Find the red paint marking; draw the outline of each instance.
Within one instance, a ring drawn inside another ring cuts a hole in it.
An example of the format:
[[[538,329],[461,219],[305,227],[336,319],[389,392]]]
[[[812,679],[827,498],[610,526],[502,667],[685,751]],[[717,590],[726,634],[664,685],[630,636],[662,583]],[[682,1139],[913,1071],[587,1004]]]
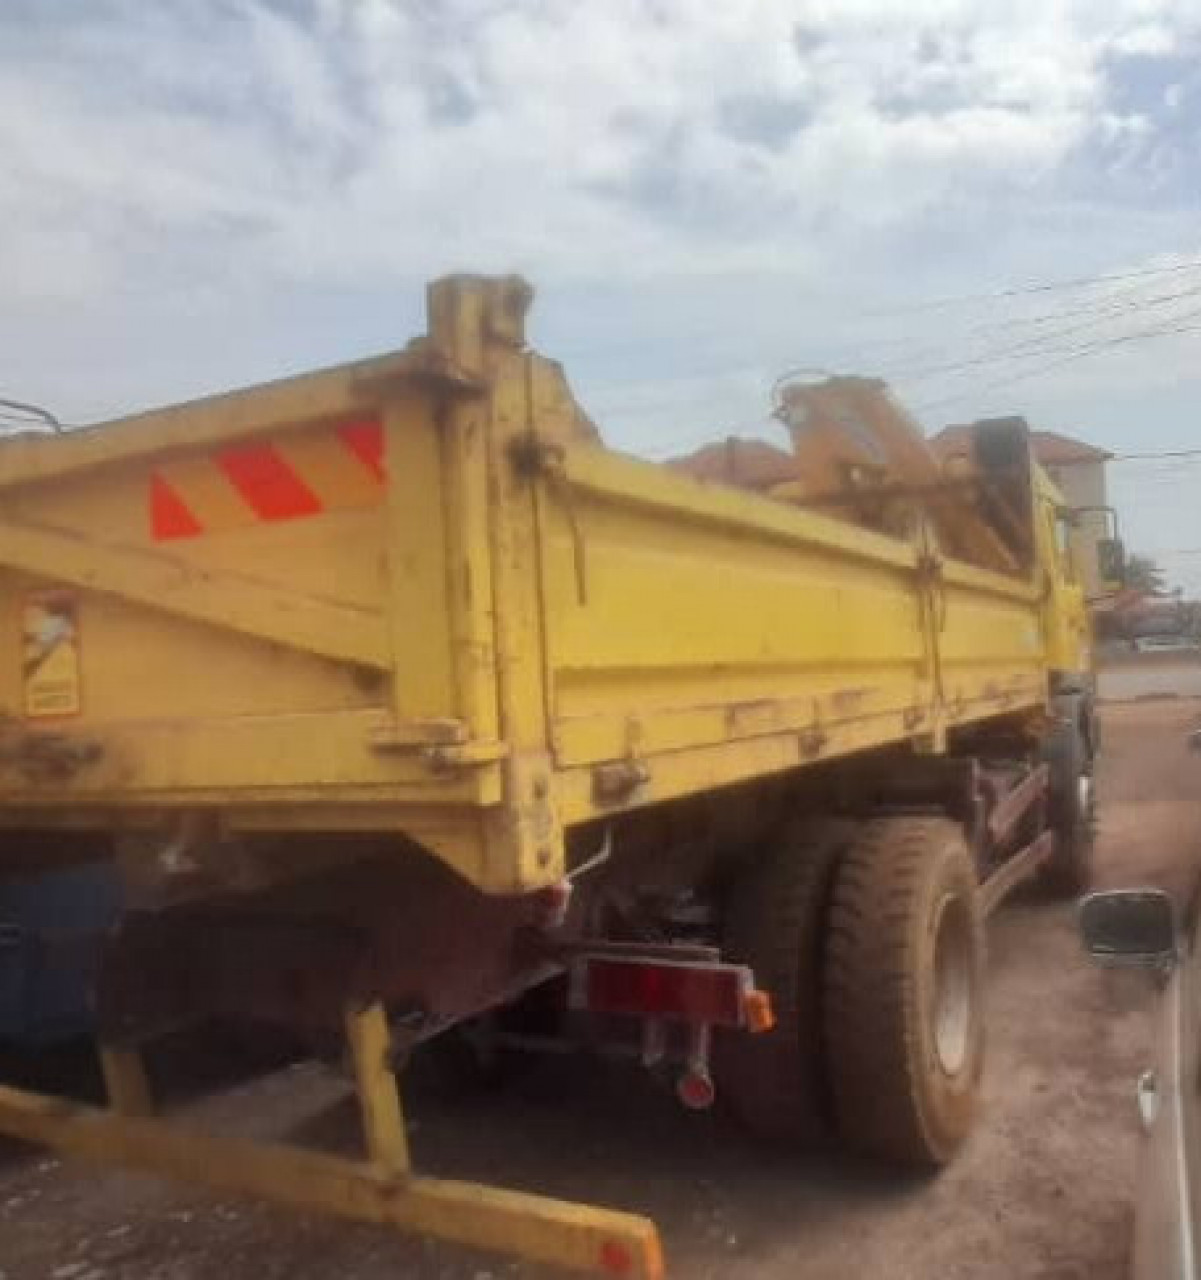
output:
[[[159,475],[152,473],[150,492],[150,514],[152,537],[159,541],[197,536],[204,532],[203,527],[173,487]]]
[[[316,514],[322,510],[322,503],[271,444],[256,444],[223,450],[216,457],[217,464],[257,516],[265,521],[282,520]]]
[[[633,1257],[629,1249],[623,1244],[616,1241],[607,1241],[602,1244],[600,1251],[600,1262],[603,1269],[617,1275],[628,1275],[633,1267]]]
[[[384,443],[382,424],[376,419],[364,419],[348,422],[338,426],[337,433],[341,440],[372,473],[376,479],[382,482],[385,476],[383,455]]]

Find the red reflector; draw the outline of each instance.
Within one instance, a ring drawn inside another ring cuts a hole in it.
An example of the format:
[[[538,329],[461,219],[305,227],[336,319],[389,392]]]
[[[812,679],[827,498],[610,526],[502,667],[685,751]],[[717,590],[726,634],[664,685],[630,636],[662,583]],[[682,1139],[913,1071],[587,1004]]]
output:
[[[615,1275],[624,1276],[631,1273],[633,1266],[633,1257],[631,1252],[625,1245],[615,1241],[607,1241],[602,1244],[600,1251],[600,1262],[603,1269]]]
[[[711,1108],[715,1102],[716,1094],[715,1086],[707,1071],[690,1070],[685,1072],[678,1080],[676,1086],[678,1096],[682,1104],[690,1110],[701,1111]]]
[[[644,961],[635,959],[585,957],[580,960],[582,971],[578,976],[573,1003],[578,1007],[599,1013],[668,1017],[685,1021],[737,1027],[744,1024],[744,993],[750,989],[750,973],[745,967],[719,964]]]

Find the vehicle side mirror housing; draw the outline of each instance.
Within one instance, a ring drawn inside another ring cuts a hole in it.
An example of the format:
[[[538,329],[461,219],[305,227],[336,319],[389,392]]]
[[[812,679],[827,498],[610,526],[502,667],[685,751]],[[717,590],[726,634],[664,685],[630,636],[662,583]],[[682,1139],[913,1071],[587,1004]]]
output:
[[[1177,957],[1177,934],[1176,913],[1170,896],[1161,889],[1117,889],[1092,893],[1084,898],[1079,907],[1079,927],[1086,950],[1097,963],[1109,966],[1164,969],[1171,966]]]
[[[1124,545],[1118,537],[1102,538],[1096,543],[1096,549],[1099,580],[1108,589],[1117,590],[1124,586],[1126,579],[1126,557]]]

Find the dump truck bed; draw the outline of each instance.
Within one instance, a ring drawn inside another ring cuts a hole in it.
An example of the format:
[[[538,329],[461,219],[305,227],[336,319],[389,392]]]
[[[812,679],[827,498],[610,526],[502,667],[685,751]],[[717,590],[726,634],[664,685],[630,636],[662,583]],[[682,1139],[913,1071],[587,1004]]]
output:
[[[511,893],[560,879],[572,830],[615,813],[894,742],[937,750],[949,728],[1043,703],[1049,662],[1034,577],[1008,576],[944,558],[928,536],[893,538],[759,496],[708,485],[602,448],[555,365],[524,346],[525,286],[458,279],[432,288],[430,331],[403,352],[65,434],[14,438],[0,445],[0,818],[9,828],[157,829],[219,812],[222,832],[376,832],[411,838],[484,890]]]
[[[606,450],[557,366],[525,345],[529,289],[521,281],[456,277],[430,286],[428,333],[399,353],[79,431],[0,442],[0,880],[93,857],[119,872],[128,911],[105,939],[93,1000],[108,1110],[0,1087],[0,1131],[84,1157],[204,1181],[217,1188],[608,1274],[660,1280],[664,1268],[655,1225],[638,1215],[424,1176],[413,1169],[394,1071],[426,1042],[461,1030],[463,1046],[574,1050],[578,1023],[675,1079],[682,1103],[706,1108],[720,1085],[745,1120],[757,1111],[773,1141],[807,1133],[832,1100],[844,1137],[876,1141],[875,1151],[930,1168],[965,1139],[981,1067],[982,914],[1035,871],[1086,868],[1092,746],[1082,597],[1056,544],[1057,497],[1031,463],[1025,428],[975,433],[968,468],[946,474],[874,381],[837,379],[786,403],[798,475],[767,496],[711,484]],[[361,1112],[365,1159],[190,1132],[154,1111],[160,1093],[142,1049],[161,1036],[212,1017],[266,1021],[319,1048],[344,1043]]]

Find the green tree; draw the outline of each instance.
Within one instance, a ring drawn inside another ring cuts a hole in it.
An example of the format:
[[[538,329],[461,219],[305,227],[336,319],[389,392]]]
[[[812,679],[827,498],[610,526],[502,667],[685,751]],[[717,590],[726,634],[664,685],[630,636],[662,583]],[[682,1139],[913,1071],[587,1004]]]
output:
[[[1138,554],[1131,554],[1127,557],[1125,575],[1126,586],[1130,589],[1150,593],[1161,593],[1166,589],[1163,572],[1151,557]]]

